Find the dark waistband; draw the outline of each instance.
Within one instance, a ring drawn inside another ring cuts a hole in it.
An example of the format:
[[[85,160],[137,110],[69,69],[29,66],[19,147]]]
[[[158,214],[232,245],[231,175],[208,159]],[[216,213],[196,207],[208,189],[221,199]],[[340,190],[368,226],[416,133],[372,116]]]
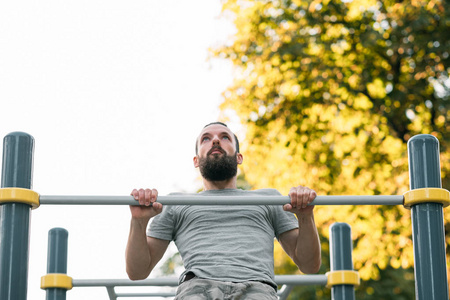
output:
[[[271,286],[273,289],[274,287],[275,292],[278,292],[278,289],[276,285],[270,282],[266,281],[255,281],[258,282]]]
[[[181,279],[181,283],[183,283],[192,279],[196,277],[196,275],[192,272],[187,272],[184,276],[182,280]]]

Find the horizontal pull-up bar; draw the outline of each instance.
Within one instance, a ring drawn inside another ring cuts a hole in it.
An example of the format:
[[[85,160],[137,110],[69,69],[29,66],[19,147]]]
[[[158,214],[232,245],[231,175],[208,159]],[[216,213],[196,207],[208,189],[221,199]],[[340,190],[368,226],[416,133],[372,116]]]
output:
[[[220,196],[173,195],[169,196],[158,196],[157,202],[167,205],[282,205],[290,203],[290,196]],[[100,196],[54,195],[50,196],[40,195],[40,205],[140,205],[132,196]],[[317,196],[310,205],[403,205],[404,198],[403,195],[375,195],[353,196]]]
[[[136,286],[178,286],[178,278],[170,277],[165,278],[158,278],[142,280],[133,281],[126,279],[72,279],[73,287],[103,287]],[[275,275],[275,282],[279,285],[320,285],[324,286],[327,285],[328,280],[326,275],[316,274],[318,275]]]

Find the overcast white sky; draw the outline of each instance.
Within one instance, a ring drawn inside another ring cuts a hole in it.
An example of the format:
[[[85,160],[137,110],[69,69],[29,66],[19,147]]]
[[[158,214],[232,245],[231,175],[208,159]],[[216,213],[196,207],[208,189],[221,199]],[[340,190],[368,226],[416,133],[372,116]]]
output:
[[[227,62],[213,61],[207,62],[208,48],[224,40],[233,31],[229,21],[218,18],[221,8],[219,0],[176,1],[65,0],[19,0],[0,2],[0,130],[2,149],[4,136],[13,131],[24,131],[35,137],[34,183],[33,189],[43,195],[65,194],[84,195],[128,195],[133,187],[155,187],[164,195],[173,191],[195,192],[201,185],[192,163],[195,139],[203,125],[218,118],[222,92],[231,81],[231,67]],[[46,272],[48,229],[62,226],[69,231],[69,254],[68,275],[76,279],[101,278],[126,278],[124,256],[130,216],[128,207],[70,206],[42,206],[32,212],[28,299],[45,299],[45,292],[40,289],[40,279]],[[106,289],[75,288],[67,293],[67,300],[108,299]],[[235,124],[233,130],[240,130],[239,125]]]

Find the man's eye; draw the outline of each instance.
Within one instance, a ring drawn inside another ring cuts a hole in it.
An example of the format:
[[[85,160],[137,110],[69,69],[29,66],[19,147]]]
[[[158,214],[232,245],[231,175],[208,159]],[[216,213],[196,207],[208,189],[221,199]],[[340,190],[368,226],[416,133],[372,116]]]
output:
[[[209,140],[209,137],[203,137],[202,140],[202,142],[205,141]]]
[[[228,136],[224,136],[223,139],[228,139],[229,141],[229,137]]]

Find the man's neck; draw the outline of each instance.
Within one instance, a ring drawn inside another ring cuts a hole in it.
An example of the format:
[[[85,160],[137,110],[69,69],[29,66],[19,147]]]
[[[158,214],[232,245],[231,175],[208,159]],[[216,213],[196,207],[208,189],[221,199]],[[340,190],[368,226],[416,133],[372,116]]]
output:
[[[205,191],[208,190],[230,189],[235,189],[237,188],[236,181],[237,178],[236,177],[230,178],[232,179],[221,181],[209,181],[203,178],[203,188]]]

